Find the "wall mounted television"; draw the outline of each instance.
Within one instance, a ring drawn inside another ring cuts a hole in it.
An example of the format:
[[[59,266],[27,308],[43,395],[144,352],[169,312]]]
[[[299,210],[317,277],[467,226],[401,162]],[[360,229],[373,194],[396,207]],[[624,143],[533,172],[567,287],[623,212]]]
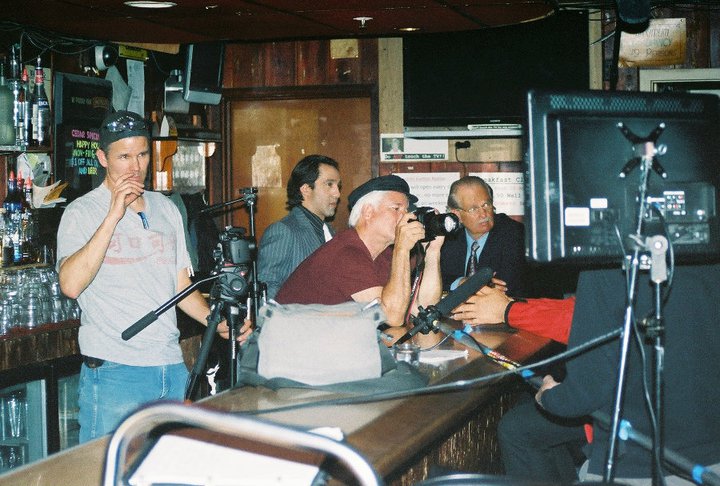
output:
[[[676,263],[691,263],[720,256],[720,232],[717,212],[720,183],[720,103],[717,96],[706,94],[587,91],[530,91],[527,96],[528,122],[524,137],[525,161],[526,257],[537,262],[568,261],[592,263],[621,263],[624,256],[634,253],[633,241],[659,235],[669,239]],[[644,198],[640,190],[643,165],[647,167],[647,191]],[[640,200],[648,201],[640,226]],[[632,238],[639,227],[643,230],[639,238]]]
[[[544,19],[515,25],[452,33],[409,35],[403,38],[403,107],[405,135],[412,138],[447,138],[495,135],[502,136],[507,134],[504,130],[484,131],[484,124],[497,128],[511,128],[522,123],[525,113],[525,99],[528,89],[587,89],[589,85],[589,41],[587,12],[581,11],[560,11]]]
[[[220,42],[190,44],[187,46],[183,90],[183,99],[188,102],[218,105],[221,99],[221,93],[224,56],[224,43]]]

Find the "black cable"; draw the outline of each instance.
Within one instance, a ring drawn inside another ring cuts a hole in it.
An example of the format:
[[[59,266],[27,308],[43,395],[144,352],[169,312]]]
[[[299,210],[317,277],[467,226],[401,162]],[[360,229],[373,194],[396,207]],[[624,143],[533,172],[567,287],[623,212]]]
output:
[[[622,331],[622,327],[593,339],[577,347],[537,362],[510,370],[503,371],[468,380],[460,380],[445,384],[427,386],[423,388],[393,392],[387,392],[358,396],[313,401],[266,409],[242,411],[232,413],[255,415],[274,413],[319,406],[349,405],[384,401],[443,392],[457,392],[464,391],[480,385],[484,386],[489,382],[504,378],[510,375],[521,376],[522,372],[539,368],[570,358],[618,337]]]

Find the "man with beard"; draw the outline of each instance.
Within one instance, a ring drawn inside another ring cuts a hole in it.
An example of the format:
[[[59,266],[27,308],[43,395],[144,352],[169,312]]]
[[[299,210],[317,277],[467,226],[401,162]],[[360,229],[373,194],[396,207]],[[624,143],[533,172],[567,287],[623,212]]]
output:
[[[258,258],[258,280],[267,284],[267,298],[273,299],[284,282],[300,263],[324,243],[332,238],[334,231],[327,221],[334,217],[341,192],[341,181],[337,162],[331,158],[320,155],[311,155],[302,159],[293,170],[287,185],[287,205],[290,214],[266,228],[260,243]]]

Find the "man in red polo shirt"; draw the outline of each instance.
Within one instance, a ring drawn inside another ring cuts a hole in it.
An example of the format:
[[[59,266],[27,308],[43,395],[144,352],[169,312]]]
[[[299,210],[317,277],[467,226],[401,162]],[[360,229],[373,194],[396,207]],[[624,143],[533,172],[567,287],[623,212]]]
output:
[[[347,198],[350,208],[349,229],[342,231],[308,257],[291,275],[276,295],[275,300],[282,304],[337,304],[350,301],[367,302],[379,299],[389,325],[398,326],[403,324],[410,304],[411,292],[411,252],[419,241],[425,238],[425,228],[409,210],[409,206],[418,200],[411,194],[407,182],[394,174],[374,178],[355,189]],[[435,304],[441,296],[441,282],[439,266],[440,251],[444,238],[439,236],[425,245],[424,270],[410,311],[416,313],[418,305],[426,306]]]

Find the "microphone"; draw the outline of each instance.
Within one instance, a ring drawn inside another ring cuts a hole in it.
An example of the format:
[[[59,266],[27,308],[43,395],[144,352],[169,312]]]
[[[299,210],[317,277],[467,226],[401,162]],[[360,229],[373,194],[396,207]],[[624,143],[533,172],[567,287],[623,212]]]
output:
[[[438,322],[440,318],[450,315],[451,311],[458,306],[463,303],[471,296],[481,288],[489,283],[493,275],[493,270],[488,267],[480,267],[476,273],[467,279],[457,288],[442,299],[435,305],[428,306],[426,309],[420,308],[417,316],[412,319],[414,327],[399,339],[395,344],[402,344],[420,331],[426,334],[432,330],[439,331]]]
[[[457,288],[448,294],[445,298],[441,299],[435,307],[440,312],[442,316],[448,316],[452,310],[464,302],[481,288],[486,285],[491,281],[493,274],[493,270],[488,267],[480,267],[476,273],[467,279]]]

